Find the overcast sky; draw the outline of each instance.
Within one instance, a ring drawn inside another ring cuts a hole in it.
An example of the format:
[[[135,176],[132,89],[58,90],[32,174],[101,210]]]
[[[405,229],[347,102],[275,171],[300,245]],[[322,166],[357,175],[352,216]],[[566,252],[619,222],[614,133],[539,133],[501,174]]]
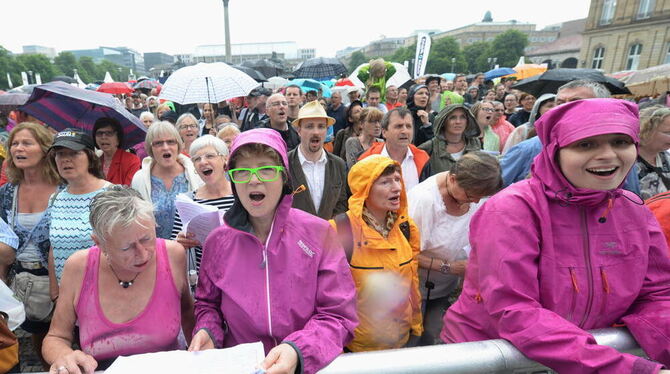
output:
[[[429,0],[330,0],[229,0],[231,40],[232,44],[274,41],[296,41],[299,48],[315,48],[317,56],[334,56],[336,51],[351,46],[362,46],[383,36],[392,37],[408,36],[416,29],[438,29],[443,31],[481,21],[485,12],[490,9],[494,21],[516,20],[535,23],[540,27],[565,21],[587,17],[590,1],[586,0],[564,0],[553,2],[537,0],[492,1],[476,0],[461,1]],[[224,44],[223,6],[221,0],[158,1],[138,0],[59,0],[0,0],[3,17],[0,45],[13,52],[20,53],[23,45],[40,45],[62,50],[96,48],[100,46],[127,46],[140,52],[193,53],[197,45]]]

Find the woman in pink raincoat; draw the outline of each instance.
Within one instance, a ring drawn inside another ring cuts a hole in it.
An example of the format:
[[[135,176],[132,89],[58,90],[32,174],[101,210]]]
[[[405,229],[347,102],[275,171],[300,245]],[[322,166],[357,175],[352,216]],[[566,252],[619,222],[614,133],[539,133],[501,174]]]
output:
[[[572,102],[550,110],[536,124],[544,149],[535,159],[532,178],[516,183],[493,197],[474,215],[470,230],[471,256],[461,297],[447,312],[441,338],[448,343],[502,338],[508,340],[525,355],[561,373],[656,373],[663,365],[597,344],[587,330],[609,327],[616,323],[624,323],[650,358],[670,366],[670,262],[664,236],[652,214],[643,205],[639,197],[620,188],[637,155],[639,124],[637,106],[622,100],[610,99],[592,99]]]
[[[315,373],[335,358],[352,338],[357,323],[355,288],[349,267],[336,233],[327,221],[291,207],[292,203],[286,145],[277,131],[270,129],[254,129],[242,133],[234,140],[228,163],[228,175],[232,183],[235,201],[224,217],[224,225],[210,233],[204,245],[195,303],[196,325],[190,350],[229,347],[239,344],[260,341],[264,344],[267,356],[260,366],[269,374],[300,373]]]

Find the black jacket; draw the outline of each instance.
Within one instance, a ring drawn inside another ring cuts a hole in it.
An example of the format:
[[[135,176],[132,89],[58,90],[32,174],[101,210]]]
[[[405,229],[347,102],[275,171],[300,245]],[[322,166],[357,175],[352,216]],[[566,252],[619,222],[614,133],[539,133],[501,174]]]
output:
[[[258,127],[263,128],[269,128],[279,132],[286,144],[289,151],[295,149],[300,143],[300,138],[297,132],[291,124],[291,123],[287,121],[288,130],[282,131],[274,129],[270,125],[270,119],[266,118],[260,122]]]

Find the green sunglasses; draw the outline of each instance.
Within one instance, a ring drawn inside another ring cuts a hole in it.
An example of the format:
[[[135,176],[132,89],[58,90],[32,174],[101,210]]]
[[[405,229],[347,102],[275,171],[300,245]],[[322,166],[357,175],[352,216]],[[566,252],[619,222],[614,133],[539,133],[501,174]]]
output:
[[[278,179],[282,171],[284,171],[284,166],[262,166],[255,168],[237,168],[229,170],[228,173],[230,180],[234,183],[249,183],[253,174],[262,182],[272,182]]]

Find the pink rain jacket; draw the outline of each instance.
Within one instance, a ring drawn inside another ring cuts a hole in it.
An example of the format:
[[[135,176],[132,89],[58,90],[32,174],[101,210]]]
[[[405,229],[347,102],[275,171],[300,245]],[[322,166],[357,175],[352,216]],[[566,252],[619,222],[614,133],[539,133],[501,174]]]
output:
[[[205,328],[218,348],[229,347],[242,343],[262,341],[266,352],[280,343],[288,343],[297,351],[299,358],[298,373],[315,373],[333,360],[353,337],[353,332],[358,322],[356,312],[356,291],[346,258],[335,231],[327,221],[291,207],[292,200],[289,182],[276,210],[275,217],[266,246],[252,234],[248,215],[238,199],[224,217],[225,224],[211,233],[204,244],[195,305],[196,325],[194,332]],[[244,132],[236,138],[232,148],[231,157],[241,145],[249,143],[267,144],[282,156],[284,167],[288,166],[285,144],[278,132],[270,129],[257,129]]]
[[[446,342],[463,342],[502,338],[509,341],[528,357],[562,373],[656,373],[662,365],[595,343],[595,339],[585,330],[609,327],[622,321],[650,357],[666,365],[670,364],[670,268],[665,239],[657,222],[638,196],[621,189],[602,191],[575,188],[563,176],[555,159],[558,149],[580,139],[606,133],[626,133],[638,144],[639,123],[636,105],[613,99],[591,99],[565,104],[549,111],[536,124],[544,149],[534,160],[533,178],[516,183],[491,198],[474,216],[469,233],[472,250],[461,297],[446,313],[441,338]]]

